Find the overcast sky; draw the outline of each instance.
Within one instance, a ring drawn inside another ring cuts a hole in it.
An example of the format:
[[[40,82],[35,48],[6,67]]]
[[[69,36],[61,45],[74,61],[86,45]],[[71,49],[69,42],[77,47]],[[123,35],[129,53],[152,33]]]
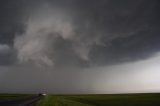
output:
[[[0,92],[34,92],[63,93],[116,93],[139,92],[160,92],[160,69],[159,65],[160,61],[160,0],[77,0],[1,0],[0,3]]]

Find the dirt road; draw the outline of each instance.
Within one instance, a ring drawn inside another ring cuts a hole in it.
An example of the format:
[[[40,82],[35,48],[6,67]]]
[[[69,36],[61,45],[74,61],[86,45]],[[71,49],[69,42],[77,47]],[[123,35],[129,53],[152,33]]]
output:
[[[0,101],[0,106],[31,106],[37,102],[44,97],[42,96],[44,95],[35,95],[37,96],[32,96],[20,98],[13,100]]]

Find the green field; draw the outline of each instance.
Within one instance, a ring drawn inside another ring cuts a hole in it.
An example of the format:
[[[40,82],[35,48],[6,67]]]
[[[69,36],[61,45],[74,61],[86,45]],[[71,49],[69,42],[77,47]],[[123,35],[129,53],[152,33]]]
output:
[[[37,105],[38,106],[160,106],[160,94],[109,94],[107,95],[48,95],[43,98]]]
[[[160,106],[160,94],[108,94],[104,95],[47,95],[38,102],[35,106]],[[34,94],[0,94],[0,100],[12,100],[28,96],[32,96]]]

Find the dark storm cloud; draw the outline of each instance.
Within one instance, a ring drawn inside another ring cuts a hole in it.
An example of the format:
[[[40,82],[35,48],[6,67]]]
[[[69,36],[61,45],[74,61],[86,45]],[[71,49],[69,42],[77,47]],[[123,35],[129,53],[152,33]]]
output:
[[[138,60],[145,59],[151,57],[155,53],[159,51],[159,30],[160,26],[159,25],[159,1],[149,1],[151,0],[146,1],[142,0],[138,1],[131,1],[125,0],[121,1],[111,0],[106,1],[100,1],[99,2],[95,1],[78,1],[76,6],[77,6],[81,14],[79,16],[83,18],[78,18],[78,20],[90,20],[91,26],[91,30],[95,33],[93,30],[99,31],[103,34],[97,36],[101,36],[100,42],[105,45],[94,45],[91,51],[90,52],[90,56],[91,62],[105,65],[106,64],[114,64],[118,63]],[[88,34],[88,36],[92,37],[93,35],[92,34]]]
[[[109,21],[114,25],[111,25],[109,29],[112,33],[110,34],[118,34],[118,37],[110,42],[110,46],[106,48],[101,46],[95,47],[92,53],[93,60],[96,61],[96,60],[101,63],[98,64],[104,64],[108,63],[109,64],[113,64],[122,62],[133,61],[144,59],[146,59],[150,57],[159,51],[159,44],[160,44],[158,39],[160,38],[159,33],[159,27],[160,29],[159,22],[160,24],[159,17],[159,6],[158,8],[159,2],[157,1],[140,1],[140,2],[137,7],[137,1],[133,2],[119,3],[123,5],[118,5],[118,8],[116,5],[117,11],[119,14],[117,17],[117,13],[112,16],[116,18]],[[126,11],[127,12],[128,10],[128,14],[124,14],[122,13]],[[123,11],[120,10],[123,9]],[[114,13],[113,10],[112,13]],[[125,37],[120,37],[123,36]]]
[[[25,61],[34,62],[41,61],[42,64],[46,63],[50,65],[54,63],[58,66],[62,64],[71,65],[77,64],[81,66],[85,66],[89,64],[96,64],[100,65],[113,64],[118,64],[118,63],[145,59],[152,56],[155,53],[159,51],[159,40],[158,42],[159,34],[159,17],[160,19],[159,10],[159,0],[133,0],[135,1],[123,0],[119,1],[115,0],[68,0],[70,1],[62,0],[33,0],[18,0],[14,1],[6,0],[2,0],[0,4],[2,5],[0,11],[1,15],[0,20],[1,24],[0,33],[0,43],[7,44],[14,46],[15,49],[17,49],[18,57],[21,61]],[[39,32],[44,34],[44,36],[37,36]],[[37,37],[36,38],[30,35],[34,33]],[[51,35],[56,35],[56,37],[51,37]],[[54,30],[50,31],[54,26]],[[58,17],[55,20],[54,17]],[[30,23],[27,23],[29,19]],[[57,15],[56,11],[59,12]],[[32,32],[31,27],[33,30]]]
[[[0,27],[0,42],[3,43],[7,43],[11,44],[13,43],[13,39],[15,34],[19,29],[20,19],[17,18],[20,17],[22,13],[21,9],[19,9],[23,7],[23,5],[21,1],[23,0],[10,1],[12,0],[1,0],[0,3],[0,24],[1,22]]]
[[[14,63],[13,55],[12,51],[12,49],[13,48],[9,47],[9,45],[4,44],[0,44],[0,65],[10,65]]]

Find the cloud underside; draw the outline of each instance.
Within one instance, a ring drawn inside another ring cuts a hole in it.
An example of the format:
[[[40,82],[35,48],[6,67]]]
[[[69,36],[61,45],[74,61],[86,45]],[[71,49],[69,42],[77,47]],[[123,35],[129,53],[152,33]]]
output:
[[[17,7],[9,3],[5,4],[15,8],[13,13],[18,15],[14,15],[13,19],[9,19],[5,18],[5,13],[3,18],[8,22],[14,24],[4,23],[8,26],[3,27],[3,34],[1,35],[4,40],[0,40],[1,43],[4,44],[9,45],[13,51],[14,61],[16,63],[32,63],[40,66],[79,65],[77,66],[100,65],[104,65],[117,64],[125,62],[135,61],[148,58],[155,54],[158,50],[159,41],[158,40],[159,36],[158,35],[159,31],[158,29],[159,25],[157,21],[159,20],[157,1],[153,1],[155,2],[141,0],[141,1],[130,1],[117,2],[109,0],[105,1],[92,1],[92,3],[88,0],[84,2],[79,0],[59,1],[60,2],[47,0],[47,1],[42,0],[38,1],[35,0],[34,2],[30,1],[26,1],[20,2],[21,6],[17,4]]]

